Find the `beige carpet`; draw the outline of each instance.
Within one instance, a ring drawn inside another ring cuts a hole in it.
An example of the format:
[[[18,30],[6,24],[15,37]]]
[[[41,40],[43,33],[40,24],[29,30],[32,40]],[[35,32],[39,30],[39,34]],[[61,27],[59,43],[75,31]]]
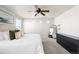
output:
[[[56,42],[56,39],[48,38],[48,40],[44,41],[43,42],[43,46],[45,54],[71,54],[66,50],[60,45]]]

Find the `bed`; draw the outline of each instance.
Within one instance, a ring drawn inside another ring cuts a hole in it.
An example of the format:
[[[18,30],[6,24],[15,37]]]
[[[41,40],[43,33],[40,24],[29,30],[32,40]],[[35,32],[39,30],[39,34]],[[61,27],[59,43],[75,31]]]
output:
[[[42,42],[41,38],[39,34],[35,34],[29,33],[31,34],[24,34],[24,36],[19,39],[10,40],[6,40],[0,41],[0,54],[44,54]]]

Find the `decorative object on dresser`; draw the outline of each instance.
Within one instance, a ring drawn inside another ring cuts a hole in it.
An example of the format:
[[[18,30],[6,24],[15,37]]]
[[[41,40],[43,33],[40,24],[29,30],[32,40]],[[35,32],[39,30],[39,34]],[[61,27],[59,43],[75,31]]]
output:
[[[70,35],[62,34],[58,34],[57,32],[57,43],[58,43],[62,46],[72,54],[79,54],[79,38],[77,37],[75,37]]]

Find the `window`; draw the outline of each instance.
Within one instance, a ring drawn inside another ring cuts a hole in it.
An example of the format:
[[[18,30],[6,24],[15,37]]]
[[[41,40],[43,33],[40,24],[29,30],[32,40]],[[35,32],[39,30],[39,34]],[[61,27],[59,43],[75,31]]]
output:
[[[21,20],[20,19],[16,19],[16,29],[21,29]]]

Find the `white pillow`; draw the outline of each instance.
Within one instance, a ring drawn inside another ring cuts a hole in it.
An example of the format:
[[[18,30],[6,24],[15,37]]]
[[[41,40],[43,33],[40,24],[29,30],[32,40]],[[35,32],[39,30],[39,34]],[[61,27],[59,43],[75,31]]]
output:
[[[10,40],[9,33],[9,31],[4,31],[6,32],[0,32],[0,36],[2,36],[2,39],[5,40]]]
[[[19,31],[20,32],[16,32],[15,35],[16,39],[20,39],[21,37],[21,32]]]
[[[3,35],[2,37],[2,33],[0,33],[0,41],[4,40]]]
[[[21,38],[24,34],[24,31],[22,30],[20,30],[21,34]]]

